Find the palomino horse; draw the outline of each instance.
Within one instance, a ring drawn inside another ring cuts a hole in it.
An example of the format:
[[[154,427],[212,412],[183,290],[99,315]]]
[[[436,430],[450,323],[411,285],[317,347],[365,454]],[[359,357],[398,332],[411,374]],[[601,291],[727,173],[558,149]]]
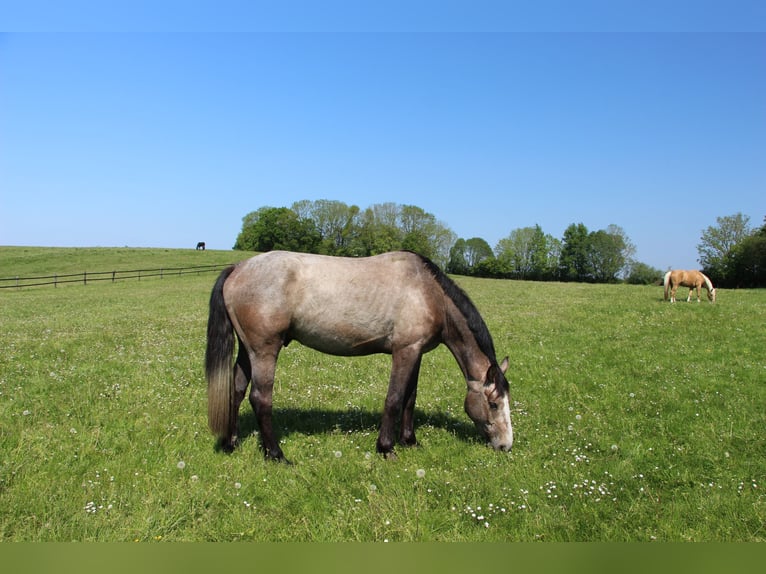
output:
[[[666,273],[664,277],[664,297],[666,301],[670,293],[670,303],[676,302],[675,294],[679,286],[688,287],[690,290],[687,298],[687,302],[691,301],[692,293],[696,289],[697,301],[700,302],[700,291],[703,286],[707,291],[708,298],[711,302],[715,302],[716,298],[716,291],[708,277],[699,271],[695,270],[688,271],[684,270],[673,270]]]
[[[396,419],[402,414],[398,442],[404,446],[415,445],[414,416],[418,378],[422,355],[444,343],[453,354],[468,384],[464,408],[482,435],[496,450],[509,451],[513,441],[510,413],[509,385],[504,375],[509,363],[507,357],[498,365],[493,342],[483,319],[466,294],[431,261],[412,252],[395,252],[364,258],[345,258],[275,251],[256,256],[221,272],[210,297],[206,358],[209,427],[226,451],[235,448],[238,436],[237,418],[248,384],[252,382],[249,399],[257,420],[266,458],[285,460],[272,428],[272,394],[277,358],[281,348],[294,340],[321,352],[341,356],[357,356],[378,353],[392,354],[392,368],[376,448],[384,457],[393,456]],[[235,333],[239,343],[236,361],[232,369]]]

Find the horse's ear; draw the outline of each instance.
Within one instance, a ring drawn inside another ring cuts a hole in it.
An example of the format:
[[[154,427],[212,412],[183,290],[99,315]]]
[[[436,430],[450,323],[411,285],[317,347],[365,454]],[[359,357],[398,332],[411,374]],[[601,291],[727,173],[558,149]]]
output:
[[[488,387],[496,384],[498,375],[504,375],[509,365],[508,357],[505,357],[499,366],[495,365],[490,365],[485,378],[484,385]]]

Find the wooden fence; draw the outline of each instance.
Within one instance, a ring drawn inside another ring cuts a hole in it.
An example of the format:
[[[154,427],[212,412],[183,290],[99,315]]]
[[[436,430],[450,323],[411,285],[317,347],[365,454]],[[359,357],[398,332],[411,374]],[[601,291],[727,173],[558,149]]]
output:
[[[195,274],[219,271],[225,268],[229,264],[217,264],[219,265],[149,269],[96,272],[84,271],[80,273],[58,274],[44,276],[0,278],[0,289],[20,288],[39,286],[58,285],[76,283],[86,285],[93,282],[108,281],[115,282],[120,280],[158,278],[175,277],[190,274]]]

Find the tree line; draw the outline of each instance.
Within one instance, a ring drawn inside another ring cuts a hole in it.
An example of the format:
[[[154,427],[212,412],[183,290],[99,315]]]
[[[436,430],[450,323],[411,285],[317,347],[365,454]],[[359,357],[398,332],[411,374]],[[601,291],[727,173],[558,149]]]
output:
[[[661,273],[647,266],[639,267],[633,259],[635,248],[621,227],[612,224],[604,230],[591,231],[582,223],[573,223],[565,231],[561,240],[545,233],[539,225],[515,229],[506,237],[500,240],[493,251],[482,238],[458,239],[451,249],[447,272],[485,277],[537,280],[612,282],[631,277],[638,282],[653,282]],[[649,276],[640,278],[634,274],[634,269]]]
[[[624,231],[614,224],[604,230],[590,231],[581,223],[569,225],[561,239],[545,234],[539,225],[513,230],[492,249],[483,238],[460,238],[445,224],[418,206],[389,203],[376,204],[364,209],[335,200],[301,200],[289,207],[262,207],[246,215],[233,249],[267,251],[279,249],[342,256],[367,256],[394,250],[404,249],[417,252],[428,257],[449,273],[487,277],[544,280],[611,282],[626,278],[635,282],[656,282],[662,272],[632,260],[635,249]]]
[[[457,236],[433,215],[416,206],[390,203],[377,204],[363,210],[357,206],[331,200],[297,201],[290,207],[264,207],[245,215],[242,228],[233,249],[260,251],[285,250],[341,256],[361,257],[402,249],[418,252],[444,267],[446,263],[446,255]]]
[[[482,237],[460,238],[444,223],[418,206],[389,203],[375,204],[365,209],[339,201],[322,199],[297,201],[290,207],[262,207],[245,215],[234,249],[256,251],[287,250],[341,256],[361,257],[401,249],[414,251],[430,258],[448,273],[482,277],[607,283],[621,281],[637,284],[659,283],[664,272],[634,259],[635,247],[621,227],[611,224],[605,229],[591,231],[582,223],[571,223],[560,238],[546,234],[539,225],[514,229],[493,248]],[[703,269],[717,285],[748,287],[766,285],[766,224],[755,232],[749,228],[747,216],[737,215],[718,218],[717,225],[704,229],[698,249]]]
[[[697,247],[704,273],[709,276],[716,286],[741,288],[766,287],[766,216],[762,227],[755,229],[751,228],[748,216],[738,213],[730,216],[718,217],[715,225],[703,230],[700,243]]]

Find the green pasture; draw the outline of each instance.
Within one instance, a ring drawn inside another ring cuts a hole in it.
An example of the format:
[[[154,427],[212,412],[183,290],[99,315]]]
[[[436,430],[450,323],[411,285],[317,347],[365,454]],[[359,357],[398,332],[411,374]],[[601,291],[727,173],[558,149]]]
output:
[[[509,355],[515,441],[512,453],[498,453],[481,444],[463,410],[464,383],[454,358],[442,347],[424,357],[418,396],[418,448],[399,449],[396,461],[375,455],[377,427],[389,373],[390,357],[336,358],[292,344],[281,354],[275,389],[275,424],[291,466],[264,461],[258,445],[256,424],[246,400],[239,415],[246,437],[231,456],[217,451],[206,424],[206,385],[203,372],[207,302],[216,273],[0,291],[0,541],[764,541],[766,531],[766,290],[720,290],[717,304],[679,302],[663,303],[661,287],[517,282],[456,277],[486,319],[499,353]],[[233,251],[0,248],[0,276],[226,263],[244,257]]]
[[[184,249],[89,248],[0,247],[0,279],[23,278],[42,276],[104,272],[178,268],[188,268],[211,265],[234,263],[252,254],[242,252]],[[13,284],[0,281],[0,285]]]

